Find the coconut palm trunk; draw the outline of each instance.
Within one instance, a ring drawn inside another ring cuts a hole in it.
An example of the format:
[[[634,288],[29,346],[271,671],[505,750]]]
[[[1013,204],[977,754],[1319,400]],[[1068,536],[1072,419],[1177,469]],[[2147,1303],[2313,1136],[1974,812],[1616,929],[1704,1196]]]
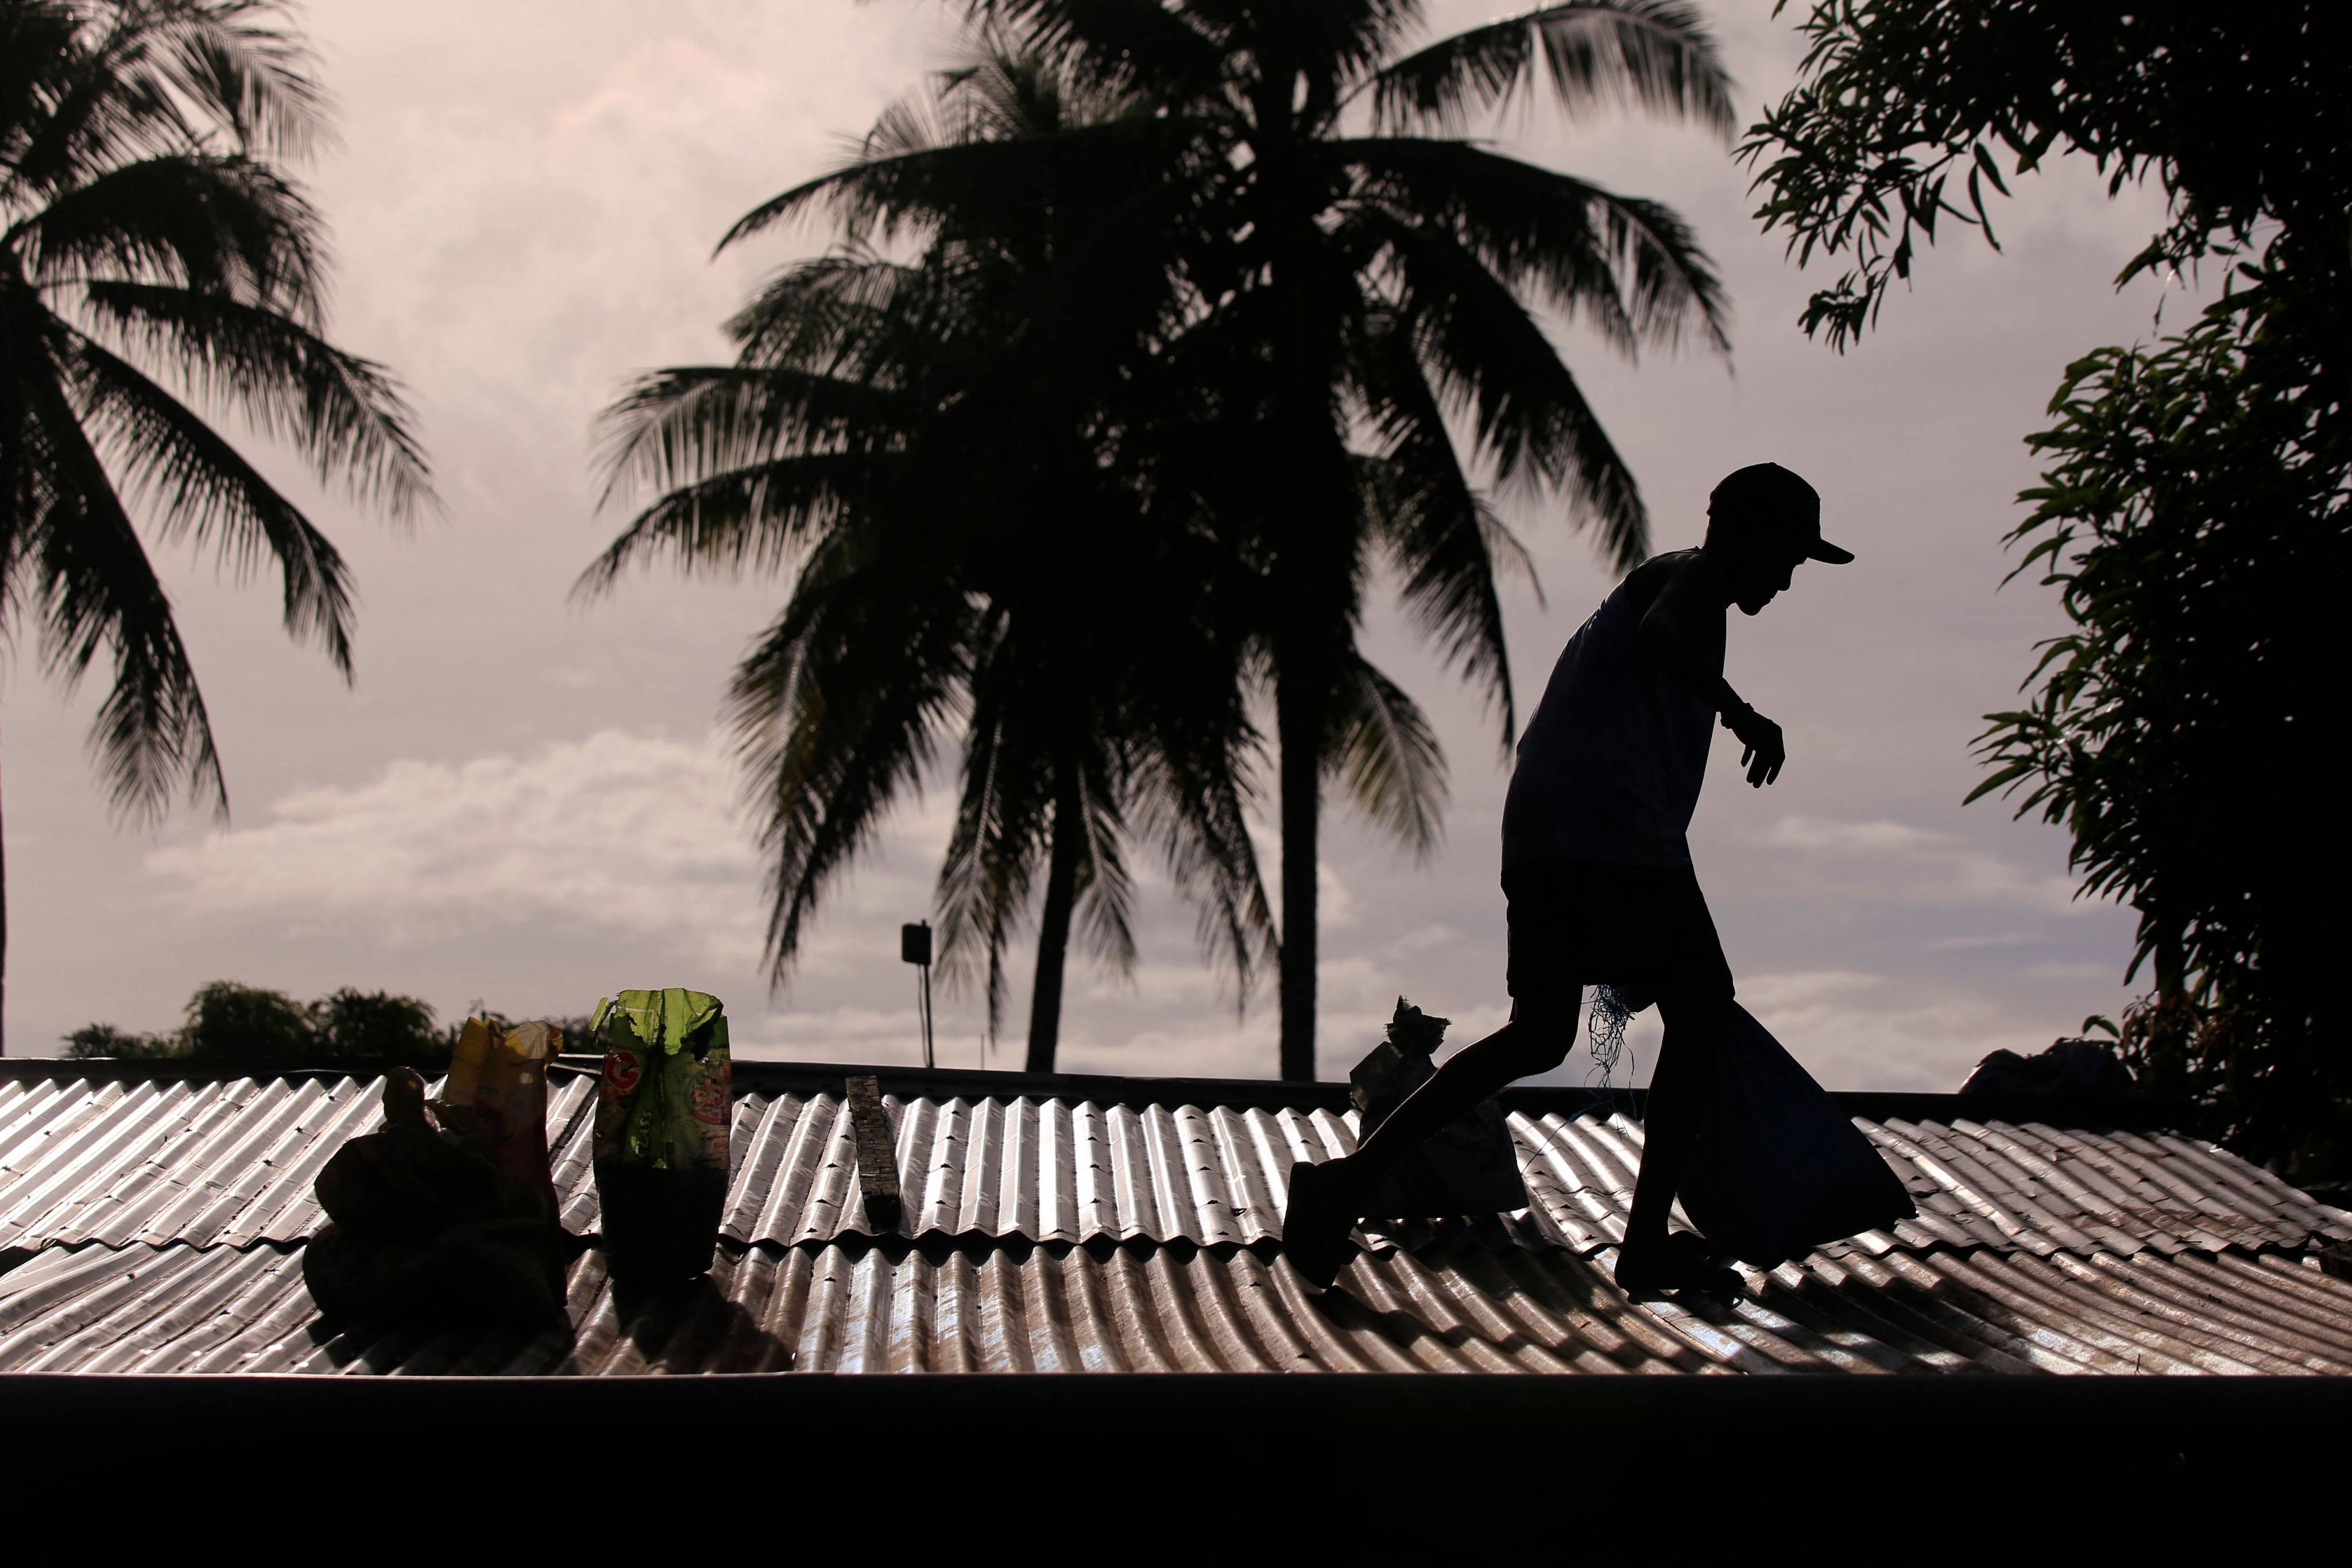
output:
[[[1281,681],[1276,695],[1281,839],[1282,943],[1279,953],[1279,1072],[1285,1080],[1311,1080],[1316,1076],[1317,979],[1318,932],[1319,821],[1321,803],[1321,733],[1325,705],[1316,699],[1298,672]]]
[[[1263,463],[1275,513],[1265,520],[1263,536],[1281,540],[1272,570],[1268,637],[1276,712],[1282,902],[1278,978],[1280,1077],[1309,1082],[1316,1077],[1319,940],[1319,835],[1323,775],[1329,758],[1338,660],[1354,645],[1357,529],[1344,436],[1335,422],[1331,291],[1311,284],[1318,238],[1307,216],[1315,207],[1297,193],[1305,175],[1290,100],[1294,72],[1286,64],[1270,63],[1258,95],[1256,135],[1253,140],[1268,241],[1266,256],[1276,405],[1267,426],[1276,436]]]
[[[1031,1072],[1053,1072],[1055,1066],[1066,957],[1086,832],[1083,806],[1074,768],[1064,768],[1055,799],[1047,881],[1042,913],[1024,1066]]]
[[[1285,549],[1271,575],[1273,623],[1269,632],[1278,747],[1278,810],[1281,825],[1282,945],[1279,953],[1279,1072],[1285,1080],[1311,1081],[1317,1076],[1318,976],[1319,955],[1319,833],[1324,777],[1331,760],[1340,661],[1352,653],[1357,611],[1350,559],[1357,549],[1354,498],[1345,472],[1346,452],[1329,414],[1328,371],[1312,362],[1312,338],[1304,332],[1277,350],[1306,373],[1285,377],[1290,394],[1272,428],[1283,433],[1279,447],[1268,455],[1271,468],[1286,477],[1273,488],[1288,520]]]

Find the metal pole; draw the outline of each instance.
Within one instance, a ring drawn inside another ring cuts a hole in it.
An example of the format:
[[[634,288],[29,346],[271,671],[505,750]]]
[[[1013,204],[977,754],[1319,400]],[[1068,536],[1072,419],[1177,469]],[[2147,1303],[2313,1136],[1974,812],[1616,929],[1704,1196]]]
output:
[[[921,1013],[924,1040],[924,1059],[927,1069],[935,1066],[934,1049],[933,1018],[930,986],[930,966],[927,963],[921,967],[921,988],[922,998]]]
[[[935,1066],[929,975],[932,954],[931,932],[927,921],[902,925],[901,960],[919,967],[918,1002],[922,1039],[924,1065],[928,1069]]]

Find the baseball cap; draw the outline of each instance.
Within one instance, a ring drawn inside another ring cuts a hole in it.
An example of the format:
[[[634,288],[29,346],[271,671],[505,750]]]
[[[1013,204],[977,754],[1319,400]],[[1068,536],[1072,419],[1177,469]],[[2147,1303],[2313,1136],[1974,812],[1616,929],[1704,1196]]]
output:
[[[1786,541],[1803,559],[1842,565],[1855,559],[1853,552],[1822,539],[1820,523],[1821,502],[1817,491],[1804,479],[1778,464],[1767,462],[1744,466],[1726,476],[1711,493],[1709,538],[1721,538],[1725,530],[1749,538],[1762,535]]]

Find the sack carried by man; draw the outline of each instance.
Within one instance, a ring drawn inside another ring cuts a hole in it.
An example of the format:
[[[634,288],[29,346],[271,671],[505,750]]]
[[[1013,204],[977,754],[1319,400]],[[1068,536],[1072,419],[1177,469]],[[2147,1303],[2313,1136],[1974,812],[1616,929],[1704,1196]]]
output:
[[[1760,1268],[1772,1268],[1827,1242],[1894,1225],[1917,1212],[1898,1176],[1829,1095],[1752,1016],[1737,1004],[1718,1050],[1713,1096],[1677,1196],[1685,1213],[1717,1250]]]

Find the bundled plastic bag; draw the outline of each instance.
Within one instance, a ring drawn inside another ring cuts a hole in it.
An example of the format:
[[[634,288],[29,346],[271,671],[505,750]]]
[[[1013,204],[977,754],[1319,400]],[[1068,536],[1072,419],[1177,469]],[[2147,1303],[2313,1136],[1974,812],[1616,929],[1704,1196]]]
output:
[[[327,1317],[411,1322],[489,1323],[528,1331],[566,1327],[564,1266],[573,1249],[557,1221],[545,1154],[543,1062],[561,1037],[546,1024],[514,1031],[478,1018],[463,1031],[458,1058],[445,1099],[427,1104],[421,1076],[398,1068],[386,1078],[383,1128],[347,1141],[320,1171],[313,1192],[331,1221],[304,1249],[303,1276],[314,1300]],[[469,1097],[487,1081],[500,1086],[492,1103]]]
[[[1438,1218],[1515,1211],[1529,1203],[1513,1145],[1498,1100],[1490,1097],[1406,1155],[1383,1176],[1368,1206],[1369,1213],[1388,1219]],[[1451,1020],[1428,1015],[1400,996],[1384,1040],[1351,1070],[1351,1098],[1360,1114],[1360,1145],[1435,1071],[1432,1059]]]
[[[1825,1243],[1871,1229],[1884,1229],[1916,1212],[1898,1176],[1827,1093],[1749,1013],[1734,1004],[1731,1022],[1719,1049],[1713,1095],[1678,1195],[1685,1213],[1717,1250],[1761,1268],[1770,1268]]]
[[[562,1048],[562,1030],[543,1021],[505,1026],[486,1018],[472,1018],[463,1026],[436,1112],[443,1125],[459,1133],[480,1133],[500,1174],[541,1193],[551,1218],[556,1209],[546,1136],[547,1065]]]
[[[594,1133],[594,1169],[607,1263],[614,1279],[655,1285],[703,1273],[711,1263],[729,1182],[731,1062],[722,1004],[713,996],[679,988],[624,991],[599,1003],[593,1026],[604,1051]]]

